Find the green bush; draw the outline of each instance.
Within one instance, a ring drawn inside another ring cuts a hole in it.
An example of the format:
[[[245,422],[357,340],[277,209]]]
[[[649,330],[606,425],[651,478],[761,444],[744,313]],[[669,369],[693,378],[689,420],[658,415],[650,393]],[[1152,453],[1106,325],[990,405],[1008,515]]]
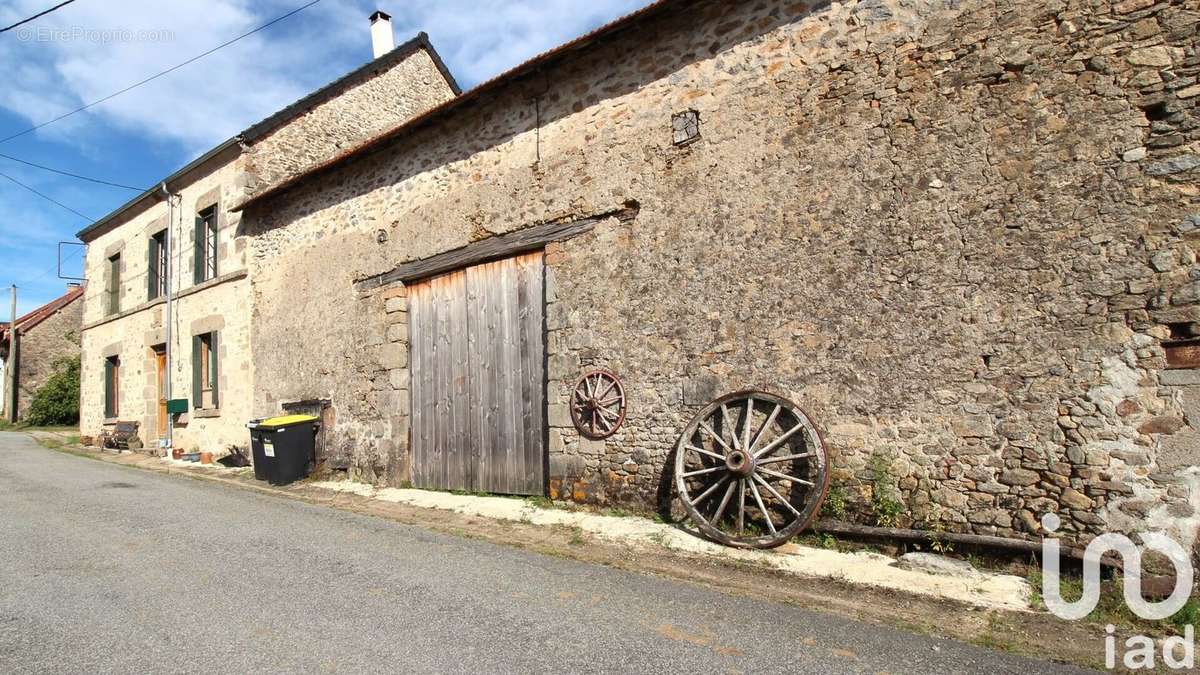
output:
[[[76,357],[61,360],[55,364],[55,372],[35,394],[25,418],[25,422],[34,426],[69,425],[76,424],[79,419],[80,373],[80,359]]]

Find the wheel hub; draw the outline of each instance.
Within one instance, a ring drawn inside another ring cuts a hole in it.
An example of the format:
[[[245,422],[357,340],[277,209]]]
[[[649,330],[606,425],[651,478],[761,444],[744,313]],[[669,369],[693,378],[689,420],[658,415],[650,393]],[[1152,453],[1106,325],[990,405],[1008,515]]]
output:
[[[756,463],[754,458],[741,450],[733,450],[726,458],[726,465],[730,472],[741,478],[749,477],[754,471]]]

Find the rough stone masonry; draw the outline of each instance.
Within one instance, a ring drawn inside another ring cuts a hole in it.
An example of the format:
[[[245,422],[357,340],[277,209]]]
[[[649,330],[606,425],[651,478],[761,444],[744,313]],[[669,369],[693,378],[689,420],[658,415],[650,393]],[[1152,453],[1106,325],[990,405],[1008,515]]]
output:
[[[408,369],[404,287],[358,293],[354,281],[500,233],[637,206],[636,218],[611,221],[546,249],[550,492],[587,502],[653,506],[663,493],[669,452],[690,415],[716,395],[753,386],[794,399],[817,421],[833,454],[834,487],[847,497],[851,517],[872,522],[872,492],[883,479],[897,488],[905,509],[899,524],[1018,537],[1035,536],[1041,513],[1058,512],[1067,537],[1158,528],[1191,545],[1200,520],[1200,371],[1168,367],[1167,349],[1200,334],[1200,116],[1200,4],[1195,0],[870,0],[835,4],[760,0],[745,2],[676,2],[611,36],[516,74],[474,103],[426,121],[247,210],[253,292],[255,415],[274,413],[281,401],[328,398],[337,414],[328,441],[338,459],[369,480],[398,485],[408,478]],[[567,394],[583,368],[605,366],[625,379],[629,417],[619,434],[599,443],[579,438],[567,415]],[[699,138],[676,144],[692,123],[698,118]]]

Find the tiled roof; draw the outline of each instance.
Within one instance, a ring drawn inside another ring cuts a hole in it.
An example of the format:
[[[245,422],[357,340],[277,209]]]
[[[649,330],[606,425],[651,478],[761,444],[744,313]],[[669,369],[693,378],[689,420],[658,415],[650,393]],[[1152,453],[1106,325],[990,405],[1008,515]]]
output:
[[[45,304],[16,319],[16,326],[21,333],[25,333],[69,304],[82,296],[84,291],[84,286],[77,286],[70,289],[63,295]],[[0,338],[7,339],[9,327],[8,322],[1,322],[0,327]]]

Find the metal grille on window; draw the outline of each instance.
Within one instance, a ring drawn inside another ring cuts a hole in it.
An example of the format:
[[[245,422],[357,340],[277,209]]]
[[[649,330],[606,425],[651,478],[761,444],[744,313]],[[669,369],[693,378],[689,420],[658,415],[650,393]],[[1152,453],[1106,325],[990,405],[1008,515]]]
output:
[[[217,277],[217,232],[216,215],[214,211],[206,220],[205,245],[205,256],[206,278],[211,279]]]
[[[215,378],[215,371],[212,356],[212,341],[211,334],[200,336],[201,348],[200,380],[202,384],[201,395],[201,405],[205,408],[210,408],[214,406],[213,395],[213,382]]]
[[[165,230],[152,236],[150,246],[150,274],[149,299],[163,297],[166,293],[167,269],[167,235]]]

